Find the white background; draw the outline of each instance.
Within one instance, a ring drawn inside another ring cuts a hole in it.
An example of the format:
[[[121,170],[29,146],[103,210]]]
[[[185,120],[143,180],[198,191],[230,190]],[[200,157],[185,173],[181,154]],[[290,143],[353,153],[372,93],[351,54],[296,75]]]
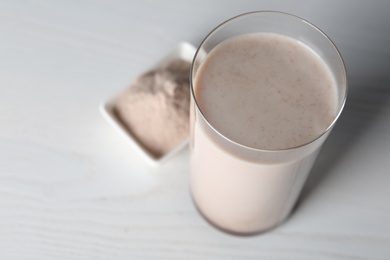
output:
[[[0,259],[390,259],[390,1],[206,1],[51,1],[47,0],[11,1],[0,1]],[[350,90],[346,107],[343,114],[320,155],[294,214],[281,226],[265,234],[252,237],[236,237],[222,233],[207,224],[194,209],[188,190],[188,151],[184,151],[161,168],[150,168],[102,118],[98,111],[98,106],[129,84],[138,75],[182,41],[187,41],[197,46],[210,30],[225,19],[244,12],[265,9],[278,10],[293,13],[314,23],[332,38],[345,60],[348,70]]]

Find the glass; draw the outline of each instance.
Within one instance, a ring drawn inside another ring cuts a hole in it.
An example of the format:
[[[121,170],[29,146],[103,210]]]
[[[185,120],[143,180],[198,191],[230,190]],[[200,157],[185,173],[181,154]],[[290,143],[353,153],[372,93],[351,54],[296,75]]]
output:
[[[203,40],[194,57],[190,77],[191,89],[190,126],[191,172],[190,183],[193,200],[199,211],[209,222],[218,228],[230,233],[245,235],[254,234],[268,230],[278,225],[286,219],[294,206],[322,145],[336,122],[343,108],[346,99],[347,85],[345,66],[339,52],[329,38],[317,28],[308,22],[298,17],[286,13],[267,11],[259,11],[240,15],[228,20],[217,27]],[[255,149],[238,143],[229,139],[215,129],[207,120],[201,110],[195,95],[195,79],[200,66],[207,58],[209,54],[220,42],[246,33],[270,32],[288,36],[306,45],[319,55],[329,67],[334,77],[338,93],[338,112],[334,119],[327,129],[312,141],[292,148],[277,150],[269,150]]]

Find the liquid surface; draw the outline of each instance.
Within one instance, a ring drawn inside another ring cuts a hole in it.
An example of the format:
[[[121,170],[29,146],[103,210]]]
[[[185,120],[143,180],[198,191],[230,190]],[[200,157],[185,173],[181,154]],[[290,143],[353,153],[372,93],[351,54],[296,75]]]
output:
[[[312,141],[326,130],[337,115],[337,92],[332,74],[325,62],[315,53],[305,45],[289,37],[270,33],[259,33],[239,36],[225,41],[212,50],[198,72],[195,79],[195,95],[199,106],[207,121],[220,133],[231,140],[243,145],[253,148],[271,150],[291,148]]]

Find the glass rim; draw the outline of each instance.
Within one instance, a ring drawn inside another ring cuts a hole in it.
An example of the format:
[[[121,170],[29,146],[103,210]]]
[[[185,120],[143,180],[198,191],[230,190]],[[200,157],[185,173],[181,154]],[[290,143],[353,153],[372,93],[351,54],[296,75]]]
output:
[[[234,145],[240,147],[244,149],[249,150],[256,152],[271,152],[269,153],[277,152],[290,151],[298,149],[309,145],[315,142],[327,133],[334,126],[341,114],[345,105],[348,92],[347,72],[346,71],[345,63],[338,49],[331,39],[321,30],[313,24],[304,19],[300,17],[286,12],[266,10],[262,10],[260,11],[253,11],[240,14],[230,18],[221,23],[211,30],[202,41],[196,51],[191,64],[190,73],[190,88],[191,96],[195,104],[203,119],[210,128],[221,137],[225,140]],[[243,17],[254,15],[258,15],[259,14],[268,14],[279,15],[288,17],[299,20],[307,25],[312,28],[323,36],[330,44],[333,47],[336,54],[339,59],[342,66],[344,79],[345,79],[345,90],[343,94],[343,99],[341,104],[336,115],[328,127],[314,138],[313,139],[298,145],[290,147],[278,149],[266,149],[256,148],[241,144],[227,137],[216,129],[207,119],[199,105],[195,95],[194,85],[193,83],[195,62],[197,58],[199,53],[206,41],[216,33],[220,29],[226,25],[234,21]]]

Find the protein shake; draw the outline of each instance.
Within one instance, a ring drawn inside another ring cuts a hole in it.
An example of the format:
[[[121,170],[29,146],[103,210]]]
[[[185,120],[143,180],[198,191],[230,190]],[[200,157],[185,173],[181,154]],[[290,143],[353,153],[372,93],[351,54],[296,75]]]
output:
[[[213,224],[230,232],[247,234],[266,230],[278,224],[288,216],[299,194],[323,142],[340,109],[339,95],[335,78],[331,70],[324,60],[310,48],[298,40],[277,33],[264,32],[245,34],[229,38],[213,48],[193,75],[193,94],[197,104],[191,110],[191,187],[194,200],[201,213]]]

